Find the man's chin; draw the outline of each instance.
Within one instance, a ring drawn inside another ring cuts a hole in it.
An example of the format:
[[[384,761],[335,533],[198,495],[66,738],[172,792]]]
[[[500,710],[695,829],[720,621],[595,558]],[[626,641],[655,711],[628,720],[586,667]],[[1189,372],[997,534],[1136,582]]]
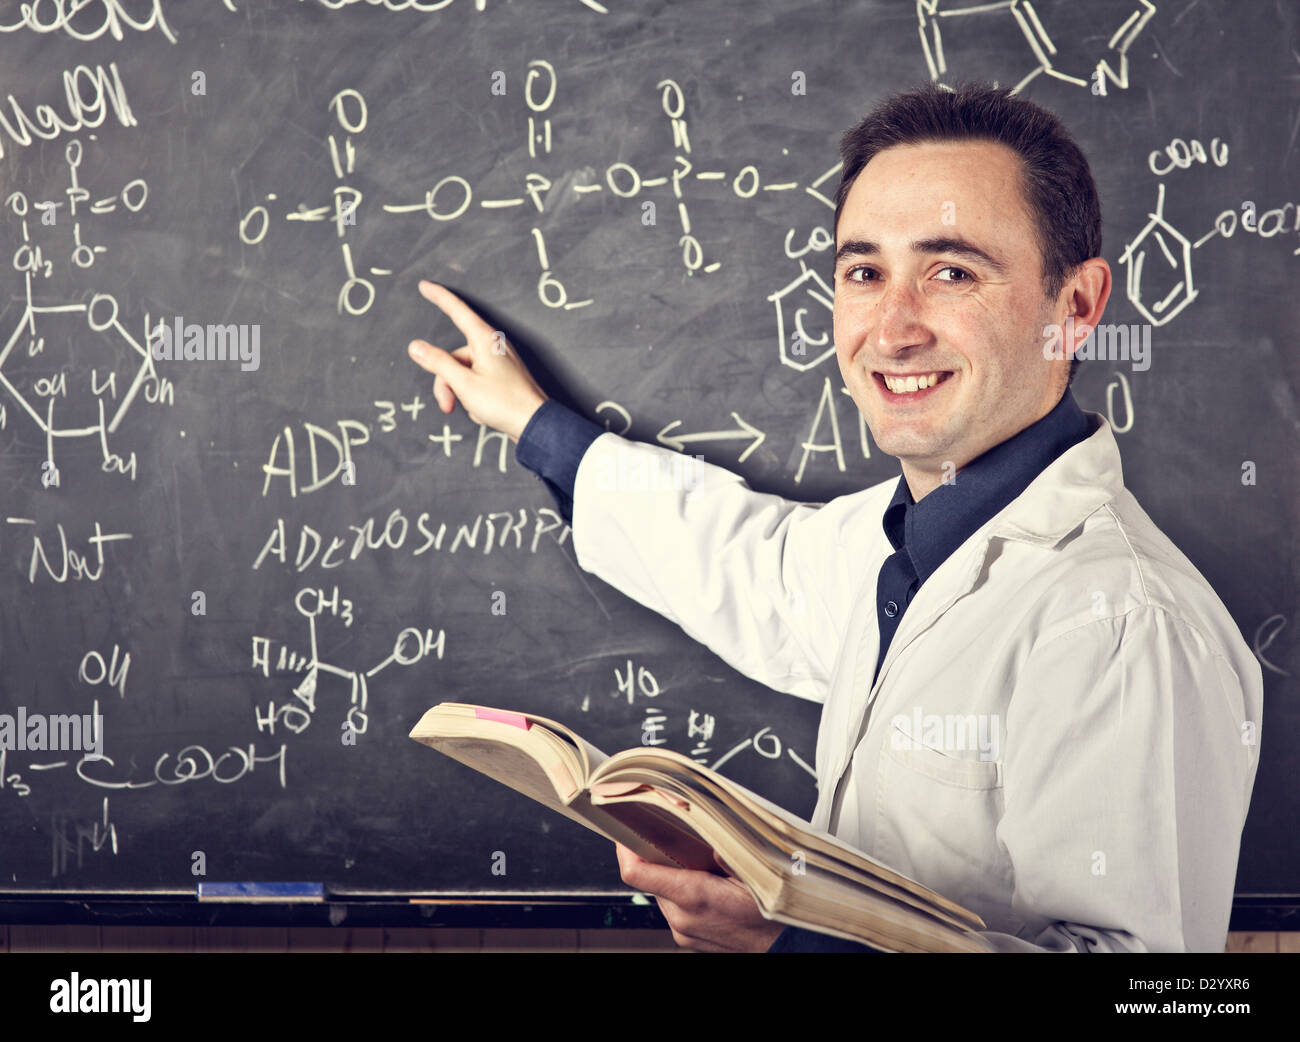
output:
[[[905,462],[919,466],[926,466],[941,455],[943,446],[941,439],[909,431],[885,430],[879,434],[868,425],[874,442],[881,452]]]

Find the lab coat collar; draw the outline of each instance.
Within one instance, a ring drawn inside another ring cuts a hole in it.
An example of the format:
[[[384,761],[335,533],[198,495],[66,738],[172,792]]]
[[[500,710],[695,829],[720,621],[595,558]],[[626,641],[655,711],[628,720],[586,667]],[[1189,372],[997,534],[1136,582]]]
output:
[[[1102,414],[1083,411],[1093,429],[1091,435],[1064,452],[1038,475],[1025,491],[994,519],[989,536],[1053,548],[1088,517],[1125,491],[1119,451],[1111,425]]]
[[[1096,511],[1124,491],[1119,453],[1110,424],[1099,413],[1083,412],[1093,433],[1058,456],[1009,504],[976,531],[937,567],[934,579],[921,585],[899,626],[872,687],[879,689],[899,654],[958,600],[980,583],[985,561],[994,541],[999,538],[1052,549]],[[879,646],[868,656],[874,664]],[[869,673],[861,679],[870,685]]]

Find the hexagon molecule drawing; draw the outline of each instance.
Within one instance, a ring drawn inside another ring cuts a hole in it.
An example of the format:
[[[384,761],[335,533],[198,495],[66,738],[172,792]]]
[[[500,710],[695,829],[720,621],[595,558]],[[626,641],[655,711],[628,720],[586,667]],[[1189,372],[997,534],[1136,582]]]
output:
[[[1164,219],[1164,184],[1158,186],[1156,210],[1149,214],[1149,221],[1125,248],[1119,259],[1126,269],[1126,295],[1138,312],[1153,326],[1166,324],[1197,297],[1193,282],[1191,260],[1192,243]],[[1155,284],[1155,299],[1143,300],[1144,282],[1148,290]],[[1149,255],[1156,266],[1154,273],[1145,265]]]
[[[20,414],[27,414],[46,439],[46,457],[41,466],[42,483],[47,486],[61,483],[54,459],[55,440],[97,438],[101,450],[103,471],[121,473],[134,481],[138,462],[133,451],[125,459],[110,450],[108,436],[116,431],[134,402],[140,397],[152,403],[170,404],[175,400],[172,383],[156,373],[150,353],[119,321],[117,299],[106,293],[95,294],[88,302],[38,306],[32,300],[30,274],[27,279],[25,304],[17,322],[0,347],[0,382]],[[19,360],[28,365],[48,354],[52,357],[44,374],[26,381],[12,372]],[[73,344],[94,363],[83,368],[72,361],[68,352]],[[0,426],[4,425],[6,409],[0,403]],[[113,403],[110,413],[105,408],[105,399]],[[80,392],[81,403],[74,402]]]
[[[834,291],[818,273],[801,262],[801,274],[783,287],[768,295],[766,299],[775,305],[779,357],[782,364],[799,371],[810,370],[834,355],[835,351],[828,328],[833,311]],[[813,329],[822,326],[821,332],[815,335],[805,324],[810,309],[814,312]]]
[[[94,438],[101,452],[100,471],[120,474],[134,482],[138,466],[134,451],[124,457],[110,449],[109,436],[116,433],[133,405],[138,412],[141,402],[167,406],[174,404],[175,390],[171,381],[156,372],[149,349],[120,320],[118,299],[109,293],[83,289],[75,300],[45,289],[38,304],[37,286],[44,287],[57,273],[84,271],[102,263],[109,248],[96,244],[95,219],[121,209],[132,215],[141,212],[150,196],[147,182],[138,176],[112,193],[91,192],[84,168],[81,140],[72,138],[63,149],[68,187],[48,198],[40,198],[53,186],[45,185],[35,199],[20,191],[12,191],[1,200],[6,216],[15,219],[21,241],[9,258],[10,266],[23,280],[22,294],[4,294],[13,303],[22,302],[16,321],[10,326],[11,306],[0,306],[0,428],[22,415],[30,418],[45,441],[45,457],[40,463],[40,482],[46,488],[61,486],[55,458],[56,443]],[[60,226],[71,231],[73,247],[62,257],[66,244],[38,240],[35,232]],[[66,207],[66,218],[57,216]]]
[[[1037,7],[1028,0],[1006,0],[991,3],[974,0],[917,0],[918,30],[931,81],[942,83],[951,80],[987,80],[996,83],[1016,82],[1011,93],[1017,93],[1041,74],[1105,95],[1108,83],[1123,90],[1129,88],[1127,50],[1157,10],[1152,0],[1133,0],[1131,9],[1120,13],[1117,26],[1097,26],[1095,7],[1072,0],[1039,0]],[[1097,39],[1100,32],[1110,32],[1102,45]]]

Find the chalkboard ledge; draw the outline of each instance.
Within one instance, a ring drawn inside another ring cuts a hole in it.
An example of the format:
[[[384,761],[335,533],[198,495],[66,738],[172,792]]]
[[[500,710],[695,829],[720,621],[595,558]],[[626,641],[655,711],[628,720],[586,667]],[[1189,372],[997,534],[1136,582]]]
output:
[[[454,893],[428,895],[351,895],[318,902],[199,902],[189,891],[137,893],[0,893],[0,925],[246,926],[431,927],[529,929],[667,929],[667,923],[652,900],[641,894],[547,893],[505,895]],[[1239,896],[1234,902],[1229,928],[1231,932],[1271,932],[1300,931],[1300,894]]]
[[[521,895],[444,894],[352,896],[309,902],[198,901],[191,891],[135,893],[0,893],[0,925],[250,926],[429,927],[538,929],[667,929],[667,924],[652,899],[632,893],[604,894],[544,893]]]

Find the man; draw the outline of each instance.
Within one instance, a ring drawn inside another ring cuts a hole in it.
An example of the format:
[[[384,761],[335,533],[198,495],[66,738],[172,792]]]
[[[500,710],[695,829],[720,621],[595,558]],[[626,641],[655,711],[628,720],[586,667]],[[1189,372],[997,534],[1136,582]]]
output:
[[[1103,316],[1112,281],[1100,251],[1100,207],[1086,160],[1054,116],[1003,89],[929,87],[892,97],[844,136],[836,216],[834,330],[839,369],[879,448],[900,459],[903,476],[824,504],[800,504],[752,491],[730,471],[690,460],[678,489],[622,493],[601,477],[677,454],[621,438],[547,400],[513,353],[492,354],[493,331],[448,291],[425,282],[420,290],[454,320],[469,342],[451,356],[416,340],[411,356],[436,375],[435,394],[444,412],[459,398],[473,419],[505,431],[571,517],[579,564],[673,620],[743,673],[776,689],[824,703],[816,753],[819,798],[812,822],[982,915],[991,948],[1012,951],[1223,950],[1241,835],[1257,765],[1263,676],[1225,608],[1195,568],[1154,525],[1124,486],[1116,441],[1105,417],[1080,410],[1069,391],[1074,351]],[[678,943],[703,950],[800,950],[817,937],[764,920],[746,889],[730,877],[654,866],[619,848],[623,880],[656,896]]]

